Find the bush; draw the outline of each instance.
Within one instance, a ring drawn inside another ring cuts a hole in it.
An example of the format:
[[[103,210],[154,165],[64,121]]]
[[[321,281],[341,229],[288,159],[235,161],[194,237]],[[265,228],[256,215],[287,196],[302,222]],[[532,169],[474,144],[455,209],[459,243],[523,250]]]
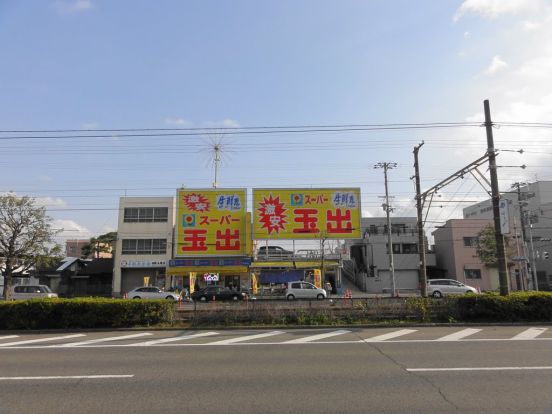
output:
[[[112,328],[142,326],[146,326],[163,323],[172,323],[174,318],[174,304],[168,301],[154,300],[132,300],[99,298],[55,299],[37,299],[22,301],[0,302],[0,329],[60,329],[83,328]]]
[[[518,292],[505,296],[500,296],[496,294],[468,295],[456,298],[457,304],[458,319],[466,321],[495,322],[547,322],[552,321],[552,293],[546,292]]]

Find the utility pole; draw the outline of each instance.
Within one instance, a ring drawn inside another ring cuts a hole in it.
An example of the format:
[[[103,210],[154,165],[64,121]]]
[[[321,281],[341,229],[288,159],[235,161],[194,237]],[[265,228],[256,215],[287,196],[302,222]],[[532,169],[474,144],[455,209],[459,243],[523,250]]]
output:
[[[521,186],[527,184],[525,183],[516,182],[511,185],[511,188],[517,188],[517,195],[518,205],[520,220],[522,240],[523,254],[525,260],[525,264],[524,268],[525,274],[527,281],[529,280],[529,269],[528,265],[529,261],[527,243],[526,245],[527,238],[525,226],[525,217],[522,200],[521,193]],[[531,268],[533,268],[534,264],[532,261]]]
[[[393,249],[392,242],[391,230],[390,213],[392,209],[389,204],[388,185],[387,173],[388,169],[396,168],[397,164],[396,163],[382,162],[375,164],[374,168],[384,168],[385,190],[385,203],[383,206],[386,213],[387,223],[388,243],[389,265],[389,270],[391,281],[391,297],[396,297],[396,291],[394,269]]]
[[[532,258],[532,267],[531,265],[532,270],[533,290],[537,291],[539,290],[538,285],[538,281],[536,265],[536,260],[534,247],[533,243],[532,228],[532,221],[530,211],[527,215],[529,223],[529,233],[531,250]]]
[[[510,293],[510,286],[508,277],[504,242],[504,238],[501,232],[500,220],[499,203],[500,195],[497,175],[496,158],[494,144],[493,133],[492,129],[493,125],[491,120],[489,100],[484,100],[485,124],[488,148],[487,152],[489,160],[489,166],[491,182],[492,205],[494,222],[496,249],[499,274],[500,293],[503,297]]]
[[[419,272],[419,282],[422,297],[427,297],[427,276],[426,267],[425,244],[425,239],[422,215],[423,215],[422,206],[422,200],[420,182],[418,155],[419,149],[425,144],[423,142],[414,148],[414,154],[415,164],[414,162],[415,174],[416,197],[417,215],[418,243],[420,263]]]

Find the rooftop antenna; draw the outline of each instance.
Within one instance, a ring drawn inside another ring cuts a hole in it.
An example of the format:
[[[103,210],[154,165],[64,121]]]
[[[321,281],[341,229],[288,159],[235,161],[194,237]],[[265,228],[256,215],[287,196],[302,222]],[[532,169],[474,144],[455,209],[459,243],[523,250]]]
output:
[[[213,165],[214,169],[214,180],[212,184],[212,188],[218,188],[219,184],[219,170],[221,166],[223,161],[223,157],[226,153],[227,148],[225,143],[223,141],[224,135],[222,134],[209,135],[208,140],[209,138],[208,148],[210,152],[210,156],[208,162]]]

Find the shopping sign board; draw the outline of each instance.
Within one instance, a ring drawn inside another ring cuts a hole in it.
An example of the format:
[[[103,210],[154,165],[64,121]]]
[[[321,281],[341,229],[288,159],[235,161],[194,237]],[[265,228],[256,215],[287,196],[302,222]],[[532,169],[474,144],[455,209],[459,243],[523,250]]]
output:
[[[244,255],[246,250],[246,189],[200,189],[192,190],[178,189],[177,194],[177,216],[175,257],[220,256]]]
[[[253,189],[253,239],[332,239],[361,238],[360,221],[361,217],[360,194],[360,188],[346,188],[332,189],[328,188],[314,189]]]

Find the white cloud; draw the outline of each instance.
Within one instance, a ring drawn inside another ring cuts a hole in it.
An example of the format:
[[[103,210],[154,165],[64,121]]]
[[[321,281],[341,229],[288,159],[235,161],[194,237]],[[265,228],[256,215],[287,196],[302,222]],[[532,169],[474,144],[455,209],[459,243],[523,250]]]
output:
[[[45,175],[40,175],[39,177],[38,175],[38,180],[42,182],[52,182],[53,180],[53,178],[49,176]]]
[[[461,18],[466,14],[472,13],[480,15],[487,18],[495,18],[502,14],[516,14],[522,12],[537,10],[540,6],[542,0],[465,0],[457,10],[453,18],[456,23]]]
[[[523,22],[522,23],[522,29],[525,31],[531,31],[539,29],[541,26],[541,24],[533,21],[525,21]]]
[[[76,239],[81,238],[86,238],[90,237],[90,231],[85,227],[79,224],[72,220],[58,219],[53,221],[53,228],[54,228],[61,232],[58,235],[59,237],[72,238]]]
[[[88,123],[83,123],[81,126],[82,129],[97,129],[99,126],[100,125],[96,122],[86,122]]]
[[[227,118],[220,121],[211,121],[205,122],[205,126],[213,128],[213,127],[228,128],[238,128],[240,127],[240,123],[233,119]]]
[[[54,2],[54,6],[58,13],[64,15],[75,14],[88,11],[94,7],[91,0],[72,0],[74,1],[66,0],[57,0]]]
[[[45,197],[38,197],[36,198],[35,199],[36,205],[47,207],[65,207],[67,206],[67,202],[61,198]]]
[[[485,73],[488,75],[492,75],[496,74],[499,70],[503,69],[507,66],[508,66],[506,62],[501,59],[500,56],[496,55],[497,56],[494,56],[491,63],[487,69],[486,68]]]
[[[182,118],[170,118],[170,117],[165,119],[165,124],[174,126],[183,127],[190,127],[194,124],[190,121]]]
[[[471,36],[470,32],[466,31],[465,31],[463,36],[464,36],[465,39],[467,39]]]

